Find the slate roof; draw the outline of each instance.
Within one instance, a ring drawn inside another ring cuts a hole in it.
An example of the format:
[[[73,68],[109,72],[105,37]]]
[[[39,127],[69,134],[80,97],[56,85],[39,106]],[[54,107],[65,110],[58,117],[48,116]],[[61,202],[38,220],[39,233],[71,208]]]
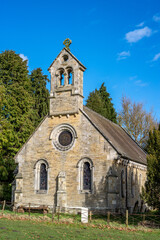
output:
[[[146,157],[146,153],[131,137],[123,128],[107,119],[90,109],[85,106],[84,107],[82,112],[94,126],[104,137],[112,146],[118,153],[121,157],[137,162],[141,164],[147,165]]]

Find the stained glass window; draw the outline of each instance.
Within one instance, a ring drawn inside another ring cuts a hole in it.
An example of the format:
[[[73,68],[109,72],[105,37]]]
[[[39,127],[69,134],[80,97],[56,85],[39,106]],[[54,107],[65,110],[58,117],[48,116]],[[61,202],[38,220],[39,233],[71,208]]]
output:
[[[59,141],[62,146],[69,146],[67,145],[71,144],[72,140],[72,135],[70,131],[65,130],[61,132],[59,136]]]
[[[43,163],[42,162],[40,169],[40,190],[47,190],[47,174],[46,165]]]
[[[91,190],[91,173],[90,164],[87,162],[85,162],[83,168],[83,190]]]

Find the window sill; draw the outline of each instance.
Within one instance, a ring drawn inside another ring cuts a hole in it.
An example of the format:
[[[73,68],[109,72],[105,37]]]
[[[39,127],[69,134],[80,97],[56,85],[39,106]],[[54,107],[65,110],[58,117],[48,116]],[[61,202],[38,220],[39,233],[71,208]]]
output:
[[[36,194],[47,194],[47,190],[36,190]]]
[[[80,194],[92,194],[92,191],[90,190],[80,190]]]

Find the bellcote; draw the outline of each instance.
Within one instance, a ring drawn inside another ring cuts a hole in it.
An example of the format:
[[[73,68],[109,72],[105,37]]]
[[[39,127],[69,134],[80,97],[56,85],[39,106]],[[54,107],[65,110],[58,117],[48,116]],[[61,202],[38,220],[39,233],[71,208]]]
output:
[[[83,107],[83,73],[86,69],[82,63],[70,52],[69,47],[68,50],[65,46],[54,61],[48,69],[51,75],[51,80],[50,103],[50,115],[60,115],[73,114],[78,113],[80,108],[82,109]]]

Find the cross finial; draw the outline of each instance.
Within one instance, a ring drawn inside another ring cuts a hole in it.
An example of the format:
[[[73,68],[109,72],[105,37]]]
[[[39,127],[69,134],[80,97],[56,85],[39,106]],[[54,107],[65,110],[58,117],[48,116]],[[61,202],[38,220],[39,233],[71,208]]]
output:
[[[65,45],[66,49],[70,51],[70,48],[69,47],[72,42],[69,38],[68,38],[64,40],[63,44]]]

